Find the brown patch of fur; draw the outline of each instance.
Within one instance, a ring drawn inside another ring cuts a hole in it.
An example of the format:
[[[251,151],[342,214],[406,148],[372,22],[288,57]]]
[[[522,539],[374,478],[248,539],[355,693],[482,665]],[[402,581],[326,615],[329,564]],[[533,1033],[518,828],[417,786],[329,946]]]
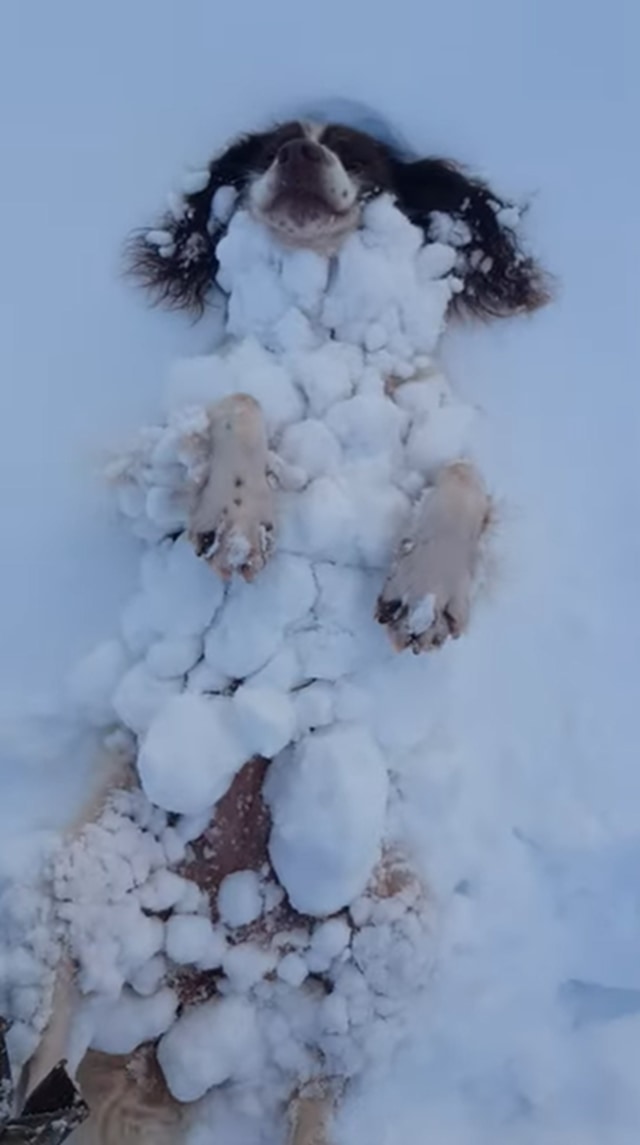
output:
[[[145,1045],[129,1055],[112,1055],[91,1051],[87,1053],[78,1071],[78,1082],[91,1110],[90,1118],[73,1136],[71,1145],[173,1145],[181,1139],[180,1126],[184,1116],[184,1109],[170,1094],[156,1060],[155,1045]]]
[[[290,1129],[288,1145],[331,1145],[330,1134],[330,1126],[335,1106],[335,1095],[327,1083],[317,1082],[312,1085],[304,1087],[291,1098],[287,1112]]]

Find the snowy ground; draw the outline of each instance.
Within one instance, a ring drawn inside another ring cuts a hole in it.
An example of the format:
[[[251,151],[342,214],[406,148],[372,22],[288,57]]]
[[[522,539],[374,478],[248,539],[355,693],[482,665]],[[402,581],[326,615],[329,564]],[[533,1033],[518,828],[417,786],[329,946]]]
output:
[[[175,173],[272,108],[276,115],[310,99],[342,93],[379,107],[421,149],[463,157],[509,191],[537,191],[532,228],[540,253],[562,282],[559,302],[533,321],[450,334],[445,352],[457,389],[484,409],[482,460],[495,488],[508,499],[498,540],[502,558],[491,600],[481,607],[465,644],[449,648],[441,733],[408,780],[408,822],[429,874],[451,890],[436,980],[417,1017],[415,1034],[384,1085],[369,1085],[351,1099],[340,1124],[340,1145],[403,1145],[432,1136],[444,1145],[472,1145],[481,1140],[540,1145],[635,1142],[640,1118],[634,1062],[640,1049],[640,840],[635,740],[640,610],[637,603],[638,413],[632,258],[640,233],[627,188],[635,186],[631,10],[621,2],[602,15],[492,0],[424,14],[409,2],[376,19],[330,2],[310,36],[294,4],[218,14],[206,3],[115,3],[90,11],[77,0],[66,0],[51,11],[8,0],[0,16],[0,100],[12,112],[2,125],[4,235],[1,270],[3,527],[1,690],[5,718],[1,766],[3,850],[14,864],[30,828],[59,825],[86,782],[82,745],[66,744],[61,758],[45,724],[37,742],[27,741],[13,718],[21,704],[55,690],[62,672],[112,628],[133,581],[136,553],[113,521],[96,475],[104,451],[156,412],[162,368],[176,353],[196,353],[207,344],[207,330],[146,309],[115,277],[120,237],[152,211]]]

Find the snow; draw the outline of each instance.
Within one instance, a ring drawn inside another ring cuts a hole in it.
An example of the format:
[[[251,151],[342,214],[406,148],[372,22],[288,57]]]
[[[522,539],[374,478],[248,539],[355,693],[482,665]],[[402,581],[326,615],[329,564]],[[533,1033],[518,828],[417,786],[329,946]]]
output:
[[[167,921],[166,932],[166,953],[176,963],[185,965],[194,964],[203,969],[214,969],[222,964],[225,950],[224,936],[215,929],[209,919],[203,916],[175,915]]]
[[[193,171],[184,173],[181,180],[181,189],[186,196],[203,190],[207,185],[209,177],[209,173],[207,169],[200,171]]]
[[[146,655],[146,663],[149,670],[154,676],[161,678],[169,678],[182,677],[194,667],[202,657],[203,646],[201,640],[197,637],[178,637],[171,639],[159,640],[150,647]]]
[[[51,904],[42,892],[41,881],[42,866],[49,861],[56,848],[56,840],[48,834],[33,837],[10,849],[10,854],[2,856],[2,879],[0,883],[0,917],[2,921],[0,948],[0,1013],[16,1013],[16,1022],[7,1033],[7,1045],[13,1061],[21,1063],[31,1055],[47,1022],[53,986],[53,972],[59,957],[58,939],[52,924]]]
[[[640,1114],[633,1064],[638,1056],[639,1026],[630,994],[625,1015],[613,1016],[624,991],[637,987],[637,577],[637,397],[633,261],[638,219],[625,205],[638,170],[632,138],[634,17],[628,6],[616,5],[607,20],[586,9],[578,26],[570,8],[467,3],[429,13],[428,44],[413,5],[367,14],[369,52],[361,52],[362,21],[331,4],[314,28],[315,55],[296,50],[297,16],[288,0],[251,13],[251,38],[270,54],[268,95],[264,66],[247,67],[246,10],[224,11],[224,49],[211,69],[211,37],[220,42],[219,16],[190,0],[190,20],[163,1],[136,18],[118,2],[90,12],[73,0],[63,16],[43,9],[28,27],[18,6],[2,8],[0,83],[12,112],[3,139],[6,300],[0,315],[3,388],[3,633],[0,650],[11,717],[25,694],[57,685],[97,641],[111,640],[134,581],[139,549],[112,520],[94,460],[158,413],[159,379],[169,358],[211,349],[212,326],[192,327],[147,309],[121,286],[113,269],[120,237],[149,214],[182,165],[202,162],[220,140],[289,104],[296,109],[309,87],[327,95],[326,58],[332,61],[330,85],[380,106],[420,151],[455,155],[509,190],[539,192],[527,226],[563,286],[555,306],[532,322],[449,333],[445,353],[456,390],[484,410],[476,440],[491,486],[508,501],[498,536],[503,566],[490,598],[479,602],[470,636],[425,667],[396,660],[393,679],[378,664],[337,688],[336,715],[356,723],[372,712],[371,735],[397,757],[404,804],[393,809],[435,896],[445,907],[433,988],[416,1004],[414,1035],[387,1075],[348,1094],[335,1131],[340,1145],[433,1139],[448,1145],[474,1145],[480,1137],[519,1145],[634,1141]],[[65,823],[93,779],[93,756],[74,729],[54,737],[54,707],[38,706],[38,735],[2,731],[2,868],[23,893],[34,885],[21,844],[28,830]],[[360,367],[335,358],[334,391],[323,406],[324,364],[298,385],[315,419],[350,392]],[[163,639],[199,634],[158,630],[143,606],[126,626],[125,643],[133,661]],[[197,1139],[260,1140],[230,1098]],[[185,511],[165,497],[137,500],[128,486],[128,504],[153,540],[160,520]],[[84,718],[110,719],[109,671],[80,697]],[[339,983],[350,1012],[365,1014],[360,978],[344,969]],[[279,344],[311,357],[301,324],[279,327]],[[33,262],[24,251],[37,241],[43,305],[34,305]],[[416,438],[411,463],[426,473],[433,443]],[[365,327],[366,344],[374,354],[385,350],[376,321]],[[170,70],[177,77],[167,101],[155,80]],[[298,404],[283,386],[279,426]],[[245,672],[219,672],[214,692]],[[369,905],[359,898],[350,911],[364,922]],[[326,1019],[334,1027],[344,1009],[332,1002]],[[31,1031],[16,1024],[12,1049]],[[153,861],[166,862],[159,836]],[[42,180],[43,147],[52,178]],[[294,1053],[286,1035],[277,1053]]]
[[[162,820],[153,821],[142,798],[121,793],[105,811],[99,822],[90,825],[76,838],[54,856],[52,876],[58,919],[64,923],[69,942],[79,963],[79,986],[84,993],[97,992],[115,999],[129,977],[135,974],[164,948],[164,925],[160,918],[149,915],[147,910],[163,911],[181,901],[187,882],[165,869],[164,851],[159,841],[163,826]]]
[[[233,927],[241,927],[253,922],[261,915],[263,907],[263,898],[260,881],[256,872],[249,870],[235,872],[227,876],[221,883],[218,894],[217,905],[220,916],[223,922]]]
[[[278,964],[277,969],[278,977],[291,986],[296,988],[302,985],[308,975],[308,970],[306,962],[299,955],[294,952],[290,952],[283,957]]]
[[[205,658],[211,667],[233,678],[242,679],[263,668],[279,649],[283,641],[286,630],[304,617],[314,603],[316,591],[313,576],[307,563],[294,556],[283,553],[275,555],[265,570],[259,585],[238,580],[232,582],[221,615],[209,630],[205,639]],[[247,641],[244,635],[250,628],[253,640]]]
[[[223,961],[223,967],[226,977],[225,985],[243,995],[274,969],[277,960],[274,955],[255,944],[247,942],[232,947],[225,954]]]
[[[181,1102],[192,1102],[201,1097],[213,1086],[241,1078],[254,1067],[256,1058],[260,1053],[254,1008],[243,998],[228,997],[217,999],[184,1012],[160,1041],[158,1048],[158,1059],[170,1090]]]
[[[151,958],[138,970],[133,973],[130,978],[130,984],[137,993],[145,997],[155,994],[162,982],[167,972],[167,962],[162,954],[156,954]]]
[[[76,665],[69,675],[67,681],[67,688],[70,701],[84,719],[98,727],[108,726],[116,721],[117,716],[113,701],[115,689],[123,677],[127,663],[127,654],[121,643],[116,640],[109,640],[99,645]]]
[[[189,883],[185,880],[171,871],[161,868],[155,870],[138,891],[138,899],[144,910],[162,912],[175,907],[183,901],[188,890]]]
[[[289,696],[273,688],[244,685],[235,692],[233,699],[234,714],[246,746],[246,758],[258,753],[265,758],[274,758],[293,738],[295,727],[295,713],[293,704]]]
[[[357,726],[337,725],[307,735],[291,750],[272,765],[264,788],[271,811],[273,823],[269,849],[274,868],[293,905],[301,912],[321,916],[338,911],[364,890],[378,857],[383,834],[388,791],[387,772],[383,756],[365,729]]]
[[[147,664],[141,662],[131,667],[121,678],[112,696],[112,703],[115,714],[125,726],[138,735],[145,733],[156,715],[162,711],[165,703],[179,688],[179,682],[173,679],[159,678],[151,673]]]
[[[140,750],[138,765],[142,785],[149,799],[166,810],[190,815],[203,811],[217,802],[229,787],[236,773],[248,757],[239,726],[234,719],[234,704],[231,698],[218,696],[204,697],[188,692],[171,697],[160,709],[149,727]]]
[[[293,701],[295,708],[298,734],[303,735],[316,728],[332,724],[336,717],[335,690],[328,684],[318,678],[312,683],[303,688],[298,689],[293,696]]]
[[[174,1020],[178,1003],[177,995],[170,989],[166,988],[148,997],[142,997],[130,991],[124,991],[115,1002],[111,1001],[107,1004],[94,1004],[91,1019],[94,1031],[91,1043],[92,1048],[111,1054],[129,1053],[145,1041],[156,1039],[170,1027]]]
[[[319,961],[326,961],[327,966],[309,967],[322,971],[326,969],[333,959],[344,951],[350,940],[351,934],[349,926],[342,918],[328,919],[314,930],[309,953]]]
[[[212,208],[214,217],[222,222],[227,222],[231,216],[237,197],[237,193],[234,187],[220,187],[216,192],[213,199]]]
[[[169,542],[149,550],[142,562],[142,586],[150,625],[161,636],[197,637],[207,628],[221,602],[223,591],[219,580],[208,575],[207,566],[197,558],[192,547],[184,536],[173,542]]]

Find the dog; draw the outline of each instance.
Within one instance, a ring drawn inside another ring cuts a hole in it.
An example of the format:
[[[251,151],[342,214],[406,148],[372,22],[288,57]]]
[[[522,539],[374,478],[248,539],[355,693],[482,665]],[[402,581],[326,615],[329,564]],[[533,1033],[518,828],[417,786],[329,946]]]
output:
[[[339,124],[295,122],[241,137],[190,178],[187,191],[156,224],[134,234],[127,247],[128,270],[157,302],[201,316],[216,289],[217,250],[235,210],[244,209],[284,247],[314,251],[331,258],[359,227],[365,206],[379,195],[392,196],[397,206],[429,241],[446,237],[456,248],[460,289],[449,303],[457,315],[488,319],[532,312],[549,301],[548,277],[518,243],[510,205],[456,164],[437,158],[413,159],[367,133]],[[470,461],[461,458],[441,468],[404,525],[376,605],[376,619],[388,628],[396,649],[426,652],[460,636],[467,627],[473,583],[492,504],[481,477]],[[189,519],[189,537],[197,553],[225,580],[237,573],[250,581],[260,574],[277,543],[274,497],[268,475],[272,464],[261,406],[248,394],[234,394],[210,409],[206,462]],[[111,1145],[137,1140],[173,1141],[182,1113],[159,1076],[151,1043],[125,1061],[89,1053],[79,1072],[81,1087],[95,1113],[74,1140]],[[197,868],[188,872],[214,899],[223,874],[250,866],[256,869],[268,859],[269,814],[261,795],[267,761],[249,759],[216,809],[215,830],[194,844]],[[289,1106],[292,1145],[326,1143],[332,1106],[341,1094],[328,1082],[315,1090],[294,1093]],[[72,1010],[73,975],[67,961],[57,979],[63,995],[30,1073],[29,1090],[63,1057],[64,1036],[57,1032],[56,1019]],[[414,883],[416,908],[422,913],[429,898],[410,866],[388,854],[372,877],[370,893],[377,899],[402,894]],[[111,774],[104,790],[124,782]],[[225,210],[213,209],[222,195]],[[424,600],[431,601],[425,621]]]
[[[197,188],[152,227],[133,235],[128,251],[130,273],[161,303],[201,315],[215,287],[218,247],[233,211],[244,207],[284,246],[334,255],[359,225],[365,204],[385,193],[428,240],[446,236],[457,247],[460,289],[450,303],[456,312],[486,319],[533,312],[549,300],[548,278],[521,246],[512,225],[514,210],[485,184],[452,162],[436,158],[408,159],[371,135],[343,125],[289,122],[270,130],[240,137],[195,177]],[[428,651],[462,635],[468,623],[472,590],[482,538],[491,516],[491,502],[474,466],[463,460],[443,469],[406,524],[377,604],[376,617],[386,627],[397,650]],[[211,413],[212,431],[211,467],[192,517],[190,533],[195,547],[225,577],[235,569],[251,580],[265,564],[274,544],[273,502],[267,481],[267,444],[259,406],[242,394]],[[211,208],[222,189],[236,193],[232,208],[222,223]],[[434,603],[425,627],[422,604],[428,598]],[[238,536],[244,539],[242,560],[238,560]]]

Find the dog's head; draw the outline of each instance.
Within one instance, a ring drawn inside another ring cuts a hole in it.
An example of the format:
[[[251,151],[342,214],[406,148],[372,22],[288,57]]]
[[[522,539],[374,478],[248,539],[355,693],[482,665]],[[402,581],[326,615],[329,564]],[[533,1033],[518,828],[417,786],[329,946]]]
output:
[[[334,254],[345,237],[358,226],[362,205],[367,198],[392,186],[391,160],[385,148],[370,136],[345,127],[290,123],[268,134],[257,157],[258,170],[252,172],[246,187],[246,200],[252,214],[263,223],[286,245],[316,249],[323,253]]]
[[[479,180],[470,178],[457,165],[440,159],[406,160],[387,143],[345,125],[290,122],[268,131],[241,137],[210,163],[201,188],[186,194],[180,204],[153,229],[135,235],[129,248],[132,272],[164,303],[200,313],[214,283],[217,267],[216,248],[227,227],[212,210],[217,190],[228,185],[237,191],[236,206],[246,207],[284,246],[311,249],[330,255],[336,253],[344,239],[359,226],[363,204],[380,193],[390,193],[407,218],[422,229],[427,239],[435,237],[445,215],[457,225],[464,286],[455,303],[477,314],[499,316],[536,309],[548,299],[544,277],[534,262],[520,250],[515,232],[508,223],[507,204]]]

